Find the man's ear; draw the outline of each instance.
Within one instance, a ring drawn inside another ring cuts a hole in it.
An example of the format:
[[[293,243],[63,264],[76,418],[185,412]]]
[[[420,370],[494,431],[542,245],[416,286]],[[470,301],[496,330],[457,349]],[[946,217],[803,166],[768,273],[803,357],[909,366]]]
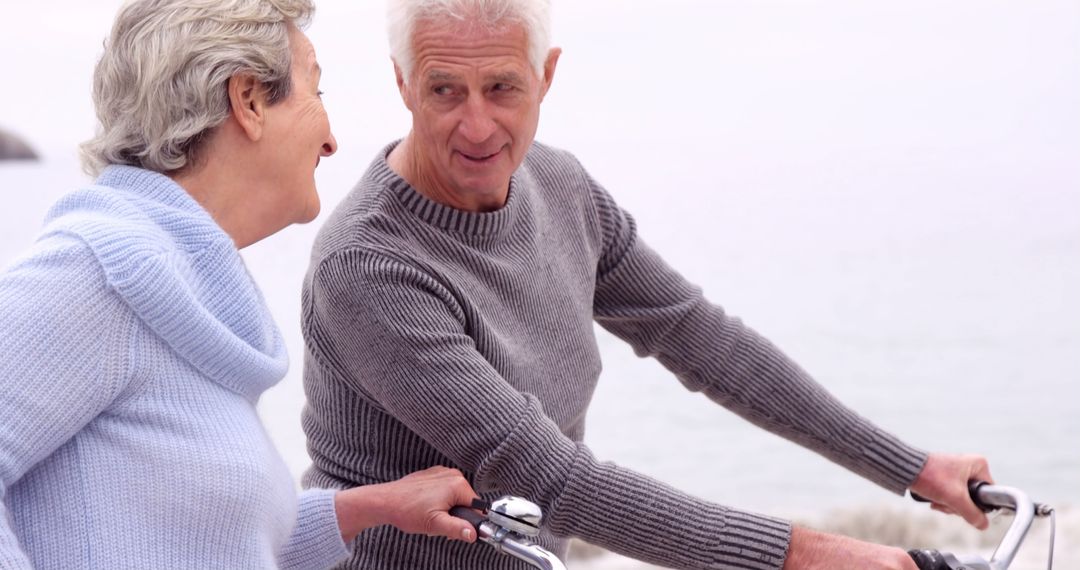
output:
[[[558,61],[561,54],[561,48],[556,47],[550,49],[544,64],[544,74],[542,87],[540,96],[541,102],[546,95],[552,84],[554,77]]]
[[[245,73],[239,73],[230,78],[228,84],[228,92],[231,115],[250,140],[257,141],[261,138],[266,119],[266,111],[269,106],[267,99],[267,93],[263,84],[252,75]]]
[[[413,111],[408,93],[409,86],[406,83],[403,72],[397,62],[392,60],[397,85],[404,104],[409,111]]]

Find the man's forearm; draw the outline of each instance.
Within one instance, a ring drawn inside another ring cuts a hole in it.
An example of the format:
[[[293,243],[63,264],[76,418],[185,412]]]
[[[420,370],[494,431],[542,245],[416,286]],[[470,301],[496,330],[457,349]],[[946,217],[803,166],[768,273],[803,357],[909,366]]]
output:
[[[793,529],[790,547],[782,570],[834,570],[845,568],[864,570],[918,570],[910,556],[901,549],[868,543],[842,536],[827,534],[798,526]]]
[[[556,504],[549,514],[547,522],[557,535],[576,536],[620,554],[666,567],[687,569],[732,568],[780,569],[790,540],[791,527],[788,522],[715,504],[692,496],[663,483],[610,462],[599,462],[585,452],[577,461]]]
[[[925,462],[927,454],[904,443],[844,406],[773,344],[705,298],[701,289],[688,282],[640,239],[623,238],[628,245],[619,262],[597,284],[595,318],[603,326],[632,345],[638,354],[654,356],[687,386],[704,394],[752,423],[806,447],[898,494],[912,484]]]

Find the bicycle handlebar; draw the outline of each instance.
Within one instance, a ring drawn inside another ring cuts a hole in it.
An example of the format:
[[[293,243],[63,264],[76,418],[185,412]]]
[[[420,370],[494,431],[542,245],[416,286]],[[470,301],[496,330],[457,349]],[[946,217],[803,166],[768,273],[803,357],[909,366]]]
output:
[[[1051,516],[1051,532],[1049,568],[1052,568],[1054,530],[1053,509],[1045,505],[1033,503],[1024,492],[1014,488],[988,484],[984,482],[970,482],[969,491],[973,502],[984,511],[1007,509],[1015,512],[1015,517],[989,561],[978,557],[959,557],[934,550],[910,550],[909,554],[921,570],[1007,570],[1012,562],[1036,516]],[[519,497],[505,496],[491,503],[474,499],[472,508],[461,506],[451,508],[450,515],[466,520],[476,529],[478,540],[488,544],[499,552],[513,556],[543,570],[565,570],[563,563],[551,553],[533,542],[529,537],[539,535],[542,515],[538,506]],[[923,498],[913,494],[914,499],[926,502]]]
[[[1053,509],[1045,505],[1037,505],[1021,490],[1004,486],[992,485],[985,482],[973,481],[968,484],[973,503],[986,512],[1001,509],[1014,511],[1015,517],[989,561],[977,557],[961,558],[934,550],[910,550],[909,554],[921,570],[1006,570],[1010,566],[1026,535],[1035,517],[1052,515]],[[1052,568],[1053,544],[1053,530],[1051,530],[1051,541],[1050,566]],[[927,502],[927,500],[912,493],[914,500]]]
[[[478,540],[489,544],[499,552],[510,555],[542,570],[566,570],[565,565],[553,554],[514,530],[514,528],[524,529],[532,526],[532,520],[522,517],[523,513],[514,513],[491,511],[486,515],[467,507],[458,506],[450,509],[449,514],[467,521],[476,529]],[[509,499],[525,505],[526,509],[533,507],[539,512],[538,507],[515,497],[505,497],[501,500]],[[534,531],[539,532],[537,519]],[[474,501],[476,508],[483,506]]]
[[[474,528],[480,526],[483,522],[487,520],[483,515],[467,507],[461,506],[450,508],[449,514],[455,517],[463,519],[470,523]]]

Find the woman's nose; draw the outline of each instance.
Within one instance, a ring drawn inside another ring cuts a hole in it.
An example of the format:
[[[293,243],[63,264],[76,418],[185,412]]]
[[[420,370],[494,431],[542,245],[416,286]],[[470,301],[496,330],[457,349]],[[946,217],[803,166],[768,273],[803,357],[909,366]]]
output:
[[[336,139],[331,132],[328,142],[324,142],[322,146],[321,152],[321,156],[328,157],[332,155],[336,152],[338,147]]]

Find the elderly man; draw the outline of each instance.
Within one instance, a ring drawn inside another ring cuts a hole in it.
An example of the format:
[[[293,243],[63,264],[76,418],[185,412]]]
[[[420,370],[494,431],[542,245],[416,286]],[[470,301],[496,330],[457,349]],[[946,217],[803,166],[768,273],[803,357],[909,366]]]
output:
[[[812,532],[783,521],[700,500],[618,465],[597,460],[581,441],[587,408],[602,365],[593,333],[594,320],[644,354],[657,358],[686,385],[760,426],[792,440],[899,494],[909,487],[981,527],[987,522],[966,496],[967,480],[991,477],[983,458],[928,454],[908,446],[841,405],[767,341],[708,301],[637,236],[633,220],[569,153],[534,142],[540,106],[551,85],[561,50],[549,48],[547,0],[391,0],[390,38],[398,88],[414,120],[408,137],[385,148],[321,231],[304,288],[305,378],[309,404],[303,419],[314,464],[304,480],[312,487],[342,487],[386,481],[434,464],[460,467],[485,496],[508,493],[529,497],[543,507],[548,525],[540,543],[563,555],[568,537],[578,537],[631,557],[675,568],[916,568],[903,551]],[[395,569],[438,568],[470,569],[521,568],[522,563],[488,549],[409,536],[385,527],[359,536],[349,568]]]

